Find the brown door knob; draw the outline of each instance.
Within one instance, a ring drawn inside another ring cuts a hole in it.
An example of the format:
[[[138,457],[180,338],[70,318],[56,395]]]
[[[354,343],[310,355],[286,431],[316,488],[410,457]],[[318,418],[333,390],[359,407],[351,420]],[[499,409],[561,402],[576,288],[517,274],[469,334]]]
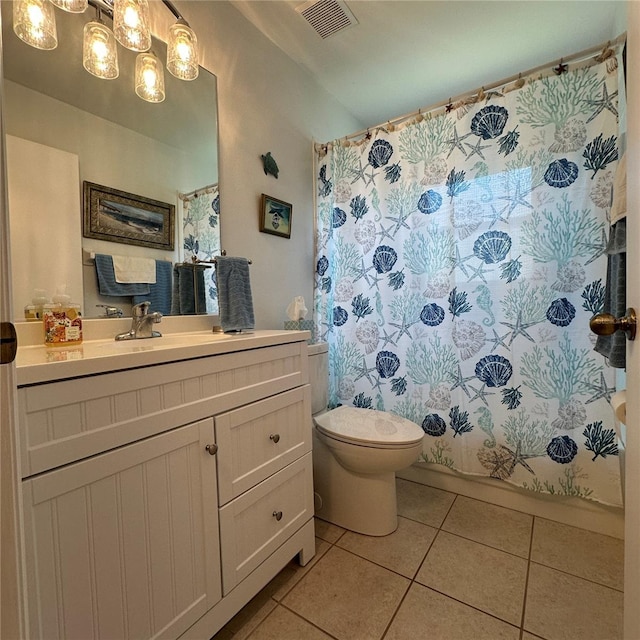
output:
[[[589,324],[592,332],[600,336],[609,336],[619,330],[624,332],[628,340],[633,341],[636,335],[637,320],[635,311],[632,307],[626,310],[626,315],[620,318],[617,318],[611,314],[607,313],[598,314],[592,317]]]

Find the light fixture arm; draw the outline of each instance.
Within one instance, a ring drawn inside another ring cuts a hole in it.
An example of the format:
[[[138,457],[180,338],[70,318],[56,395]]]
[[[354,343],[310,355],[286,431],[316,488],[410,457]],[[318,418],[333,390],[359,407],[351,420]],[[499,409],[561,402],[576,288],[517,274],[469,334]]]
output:
[[[184,18],[176,8],[170,0],[162,0],[162,1],[168,9],[169,9],[176,19],[180,20],[184,20]]]
[[[112,20],[113,18],[113,7],[103,0],[88,0],[88,4],[93,7],[98,11],[104,13]]]

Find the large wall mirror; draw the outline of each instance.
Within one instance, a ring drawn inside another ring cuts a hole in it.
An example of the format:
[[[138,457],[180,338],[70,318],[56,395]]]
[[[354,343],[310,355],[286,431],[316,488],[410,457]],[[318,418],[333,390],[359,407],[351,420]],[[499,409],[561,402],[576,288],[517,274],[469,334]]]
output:
[[[184,82],[165,71],[166,100],[158,104],[147,103],[135,95],[133,78],[136,54],[118,46],[120,76],[113,80],[97,79],[82,67],[82,36],[84,24],[96,17],[92,6],[83,14],[70,14],[56,9],[58,45],[53,51],[38,51],[19,40],[12,30],[12,2],[2,1],[1,5],[4,86],[2,97],[6,136],[14,314],[19,321],[36,288],[45,290],[51,296],[61,284],[75,300],[82,303],[84,317],[104,316],[104,304],[122,308],[127,315],[133,302],[130,296],[101,296],[94,261],[96,255],[146,257],[175,264],[188,263],[197,250],[200,259],[210,259],[220,252],[219,213],[214,202],[218,181],[216,77],[202,68],[196,80]],[[88,182],[175,206],[175,249],[161,249],[84,237],[82,183]],[[156,38],[151,50],[164,64],[165,44]],[[210,267],[205,273],[205,288],[212,288]],[[208,299],[207,312],[218,312]],[[202,306],[185,313],[203,313]],[[155,11],[168,10],[158,3]],[[199,239],[196,248],[192,234]]]

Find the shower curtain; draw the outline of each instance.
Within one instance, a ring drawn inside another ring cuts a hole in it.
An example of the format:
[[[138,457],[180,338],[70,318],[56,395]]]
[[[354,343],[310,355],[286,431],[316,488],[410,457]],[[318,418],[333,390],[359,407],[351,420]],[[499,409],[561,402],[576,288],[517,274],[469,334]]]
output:
[[[182,204],[182,215],[183,259],[191,261],[192,256],[208,262],[220,254],[220,229],[219,225],[220,207],[219,188],[217,183],[186,194],[180,194],[180,200]],[[210,314],[218,314],[218,296],[215,275],[215,268],[209,268],[204,271],[206,312]]]
[[[623,86],[619,86],[617,52],[611,51],[567,70],[567,65],[464,100],[397,126],[379,127],[356,142],[338,141],[318,146],[317,256],[314,315],[319,335],[330,344],[330,406],[344,404],[393,412],[420,424],[426,434],[421,462],[445,466],[461,472],[500,479],[534,491],[584,497],[612,505],[621,505],[618,452],[610,400],[614,390],[614,371],[594,349],[588,326],[590,316],[602,310],[613,177],[619,150],[619,104],[623,103]]]

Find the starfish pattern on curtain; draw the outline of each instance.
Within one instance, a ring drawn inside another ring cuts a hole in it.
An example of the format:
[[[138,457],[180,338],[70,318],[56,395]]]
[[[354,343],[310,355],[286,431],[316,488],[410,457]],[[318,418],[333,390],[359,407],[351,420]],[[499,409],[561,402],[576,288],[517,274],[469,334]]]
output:
[[[584,497],[612,505],[621,505],[618,452],[610,399],[615,390],[614,371],[594,349],[587,322],[602,309],[613,178],[619,151],[618,74],[610,63],[590,63],[558,75],[542,75],[415,120],[396,128],[389,126],[355,143],[328,143],[318,154],[317,258],[314,313],[319,335],[329,343],[330,407],[342,404],[390,411],[418,423],[426,433],[421,463],[442,465],[462,472],[500,479],[534,491]]]

